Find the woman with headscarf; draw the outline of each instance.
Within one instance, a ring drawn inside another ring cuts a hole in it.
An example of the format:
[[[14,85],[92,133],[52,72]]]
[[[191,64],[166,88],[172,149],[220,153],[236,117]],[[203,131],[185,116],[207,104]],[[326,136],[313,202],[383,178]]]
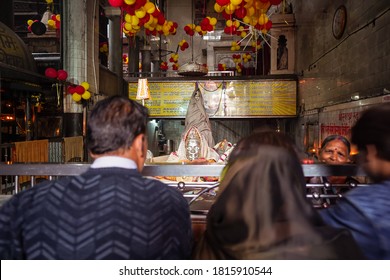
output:
[[[335,229],[325,225],[318,214],[307,201],[305,197],[305,182],[300,162],[295,152],[293,143],[285,136],[279,133],[267,131],[254,135],[240,141],[232,154],[220,185],[217,199],[208,212],[206,230],[194,251],[193,258],[198,259],[359,259],[363,258],[351,235],[347,230]]]

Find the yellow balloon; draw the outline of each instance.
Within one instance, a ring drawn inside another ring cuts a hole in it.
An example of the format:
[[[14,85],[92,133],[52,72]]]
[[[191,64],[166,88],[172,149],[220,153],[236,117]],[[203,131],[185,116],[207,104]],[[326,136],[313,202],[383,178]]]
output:
[[[210,18],[210,23],[213,27],[214,26],[217,24],[217,19],[215,17],[211,17],[213,18]]]
[[[139,18],[135,16],[132,16],[131,19],[131,25],[135,26],[139,25]]]
[[[142,6],[141,8],[135,11],[135,15],[139,18],[141,19],[141,18],[145,17],[146,13],[146,12]]]
[[[169,34],[170,27],[168,25],[164,25],[162,29],[164,33],[168,33]]]
[[[254,7],[249,7],[247,10],[247,16],[251,17],[252,16],[255,14],[255,10]]]
[[[124,25],[124,29],[128,31],[132,30],[132,27],[130,23],[125,23]]]
[[[154,3],[150,2],[147,2],[144,6],[145,9],[147,13],[151,14],[155,11],[155,7]]]
[[[135,0],[124,0],[125,3],[129,5],[131,5],[135,3],[137,1]]]
[[[230,3],[236,6],[240,5],[241,4],[243,0],[231,0]]]
[[[220,13],[225,9],[223,8],[217,3],[214,4],[214,10],[218,13]]]
[[[89,83],[85,81],[81,83],[81,86],[86,90],[88,90],[90,85],[89,84]]]
[[[90,92],[89,91],[85,91],[81,96],[83,99],[88,100],[91,96]]]
[[[234,5],[229,4],[229,5],[226,6],[225,9],[226,14],[230,15],[233,14],[236,8]]]
[[[60,14],[57,14],[56,16],[56,20],[59,21],[60,21]]]
[[[268,21],[268,16],[264,13],[262,14],[261,14],[258,20],[258,23],[261,25],[263,25],[267,23]]]
[[[31,26],[34,21],[30,19],[30,20],[27,21],[28,26]]]
[[[153,23],[154,19],[154,18],[151,14],[149,20],[146,24],[151,25]]]
[[[79,102],[81,99],[81,95],[80,95],[76,93],[75,92],[72,96],[72,98],[74,101]]]
[[[131,23],[132,16],[130,14],[126,14],[124,18],[125,22],[127,22]]]

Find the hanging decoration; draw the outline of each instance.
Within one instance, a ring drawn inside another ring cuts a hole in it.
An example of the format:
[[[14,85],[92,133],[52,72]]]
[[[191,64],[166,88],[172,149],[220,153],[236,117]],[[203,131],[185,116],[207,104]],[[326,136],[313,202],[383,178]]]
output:
[[[36,35],[42,35],[46,33],[47,29],[52,30],[59,30],[60,28],[60,14],[53,14],[54,6],[53,0],[46,0],[47,8],[46,12],[43,14],[41,20],[35,20],[29,19],[27,22],[27,27],[28,31]]]
[[[195,34],[196,33],[202,36],[210,32],[215,30],[215,25],[217,24],[217,20],[215,17],[211,17],[207,16],[208,17],[203,18],[199,25],[195,25],[194,23],[188,24],[184,27],[184,30],[186,34],[190,36],[194,36]]]
[[[72,95],[72,99],[76,102],[79,102],[83,100],[88,100],[91,98],[91,94],[89,91],[89,87],[90,87],[89,83],[85,81],[80,84],[81,85],[72,84],[66,81],[68,77],[68,72],[62,69],[56,70],[55,68],[49,67],[45,69],[45,76],[52,79],[56,79],[59,81],[52,85],[57,87],[57,95],[59,95],[59,88],[60,84],[67,85],[67,93]]]
[[[167,36],[170,35],[175,35],[178,27],[178,24],[175,22],[167,20],[164,15],[156,5],[148,0],[109,0],[109,3],[111,6],[120,8],[123,14],[122,31],[128,36],[135,36],[143,27],[146,35],[153,35],[155,36],[159,34]]]
[[[260,36],[266,43],[267,41],[263,36],[268,33],[272,26],[272,22],[266,13],[269,9],[271,5],[279,5],[283,0],[216,0],[214,6],[214,10],[222,15],[226,20],[226,26],[224,30],[225,33],[231,35],[237,35],[243,38],[238,42],[238,46],[245,39],[249,39],[246,41],[257,41]],[[244,49],[248,46],[246,45]]]
[[[108,53],[108,43],[106,42],[101,42],[99,45],[99,49],[100,53],[107,55]]]
[[[76,102],[79,102],[83,100],[89,100],[91,97],[91,93],[88,91],[89,87],[89,83],[85,81],[80,84],[82,85],[72,85],[68,86],[67,91],[68,93],[72,95],[72,99]]]
[[[48,25],[49,29],[54,30],[59,30],[61,25],[60,14],[53,14],[49,20],[48,21]]]

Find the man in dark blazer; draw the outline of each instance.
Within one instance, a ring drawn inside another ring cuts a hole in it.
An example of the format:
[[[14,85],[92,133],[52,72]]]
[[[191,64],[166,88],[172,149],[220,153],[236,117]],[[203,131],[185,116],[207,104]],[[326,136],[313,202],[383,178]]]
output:
[[[189,259],[191,252],[192,230],[188,203],[179,191],[156,180],[144,178],[141,174],[147,153],[147,142],[146,129],[148,118],[148,110],[138,103],[127,98],[118,96],[113,96],[97,102],[90,114],[87,124],[87,147],[94,161],[89,169],[81,175],[52,181],[46,181],[34,187],[13,196],[0,210],[0,259],[7,259]]]

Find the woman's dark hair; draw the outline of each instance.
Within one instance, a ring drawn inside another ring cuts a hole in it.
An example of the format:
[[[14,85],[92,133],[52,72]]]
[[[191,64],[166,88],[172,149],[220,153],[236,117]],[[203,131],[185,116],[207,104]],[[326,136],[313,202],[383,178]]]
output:
[[[241,139],[234,148],[229,157],[229,162],[236,160],[238,157],[251,155],[259,146],[267,145],[269,146],[282,147],[284,148],[295,156],[299,158],[297,149],[293,141],[287,135],[283,133],[270,130],[266,130],[252,134],[247,137]]]
[[[137,102],[122,96],[112,96],[96,103],[89,116],[87,123],[87,138],[86,136],[88,150],[93,154],[99,155],[112,152],[121,149],[126,149],[131,146],[135,137],[141,134],[145,134],[148,120],[148,109]]]
[[[390,102],[377,105],[373,106],[362,113],[361,117],[357,120],[356,124],[352,128],[352,136],[351,141],[358,146],[359,151],[363,151],[366,149],[366,145],[370,145],[371,144],[375,146],[377,150],[377,156],[385,160],[390,161]]]
[[[337,140],[341,141],[347,148],[348,154],[349,155],[351,151],[351,145],[348,139],[343,136],[339,135],[331,135],[327,137],[323,140],[323,141],[321,145],[321,151],[326,147],[328,143],[332,141]]]

